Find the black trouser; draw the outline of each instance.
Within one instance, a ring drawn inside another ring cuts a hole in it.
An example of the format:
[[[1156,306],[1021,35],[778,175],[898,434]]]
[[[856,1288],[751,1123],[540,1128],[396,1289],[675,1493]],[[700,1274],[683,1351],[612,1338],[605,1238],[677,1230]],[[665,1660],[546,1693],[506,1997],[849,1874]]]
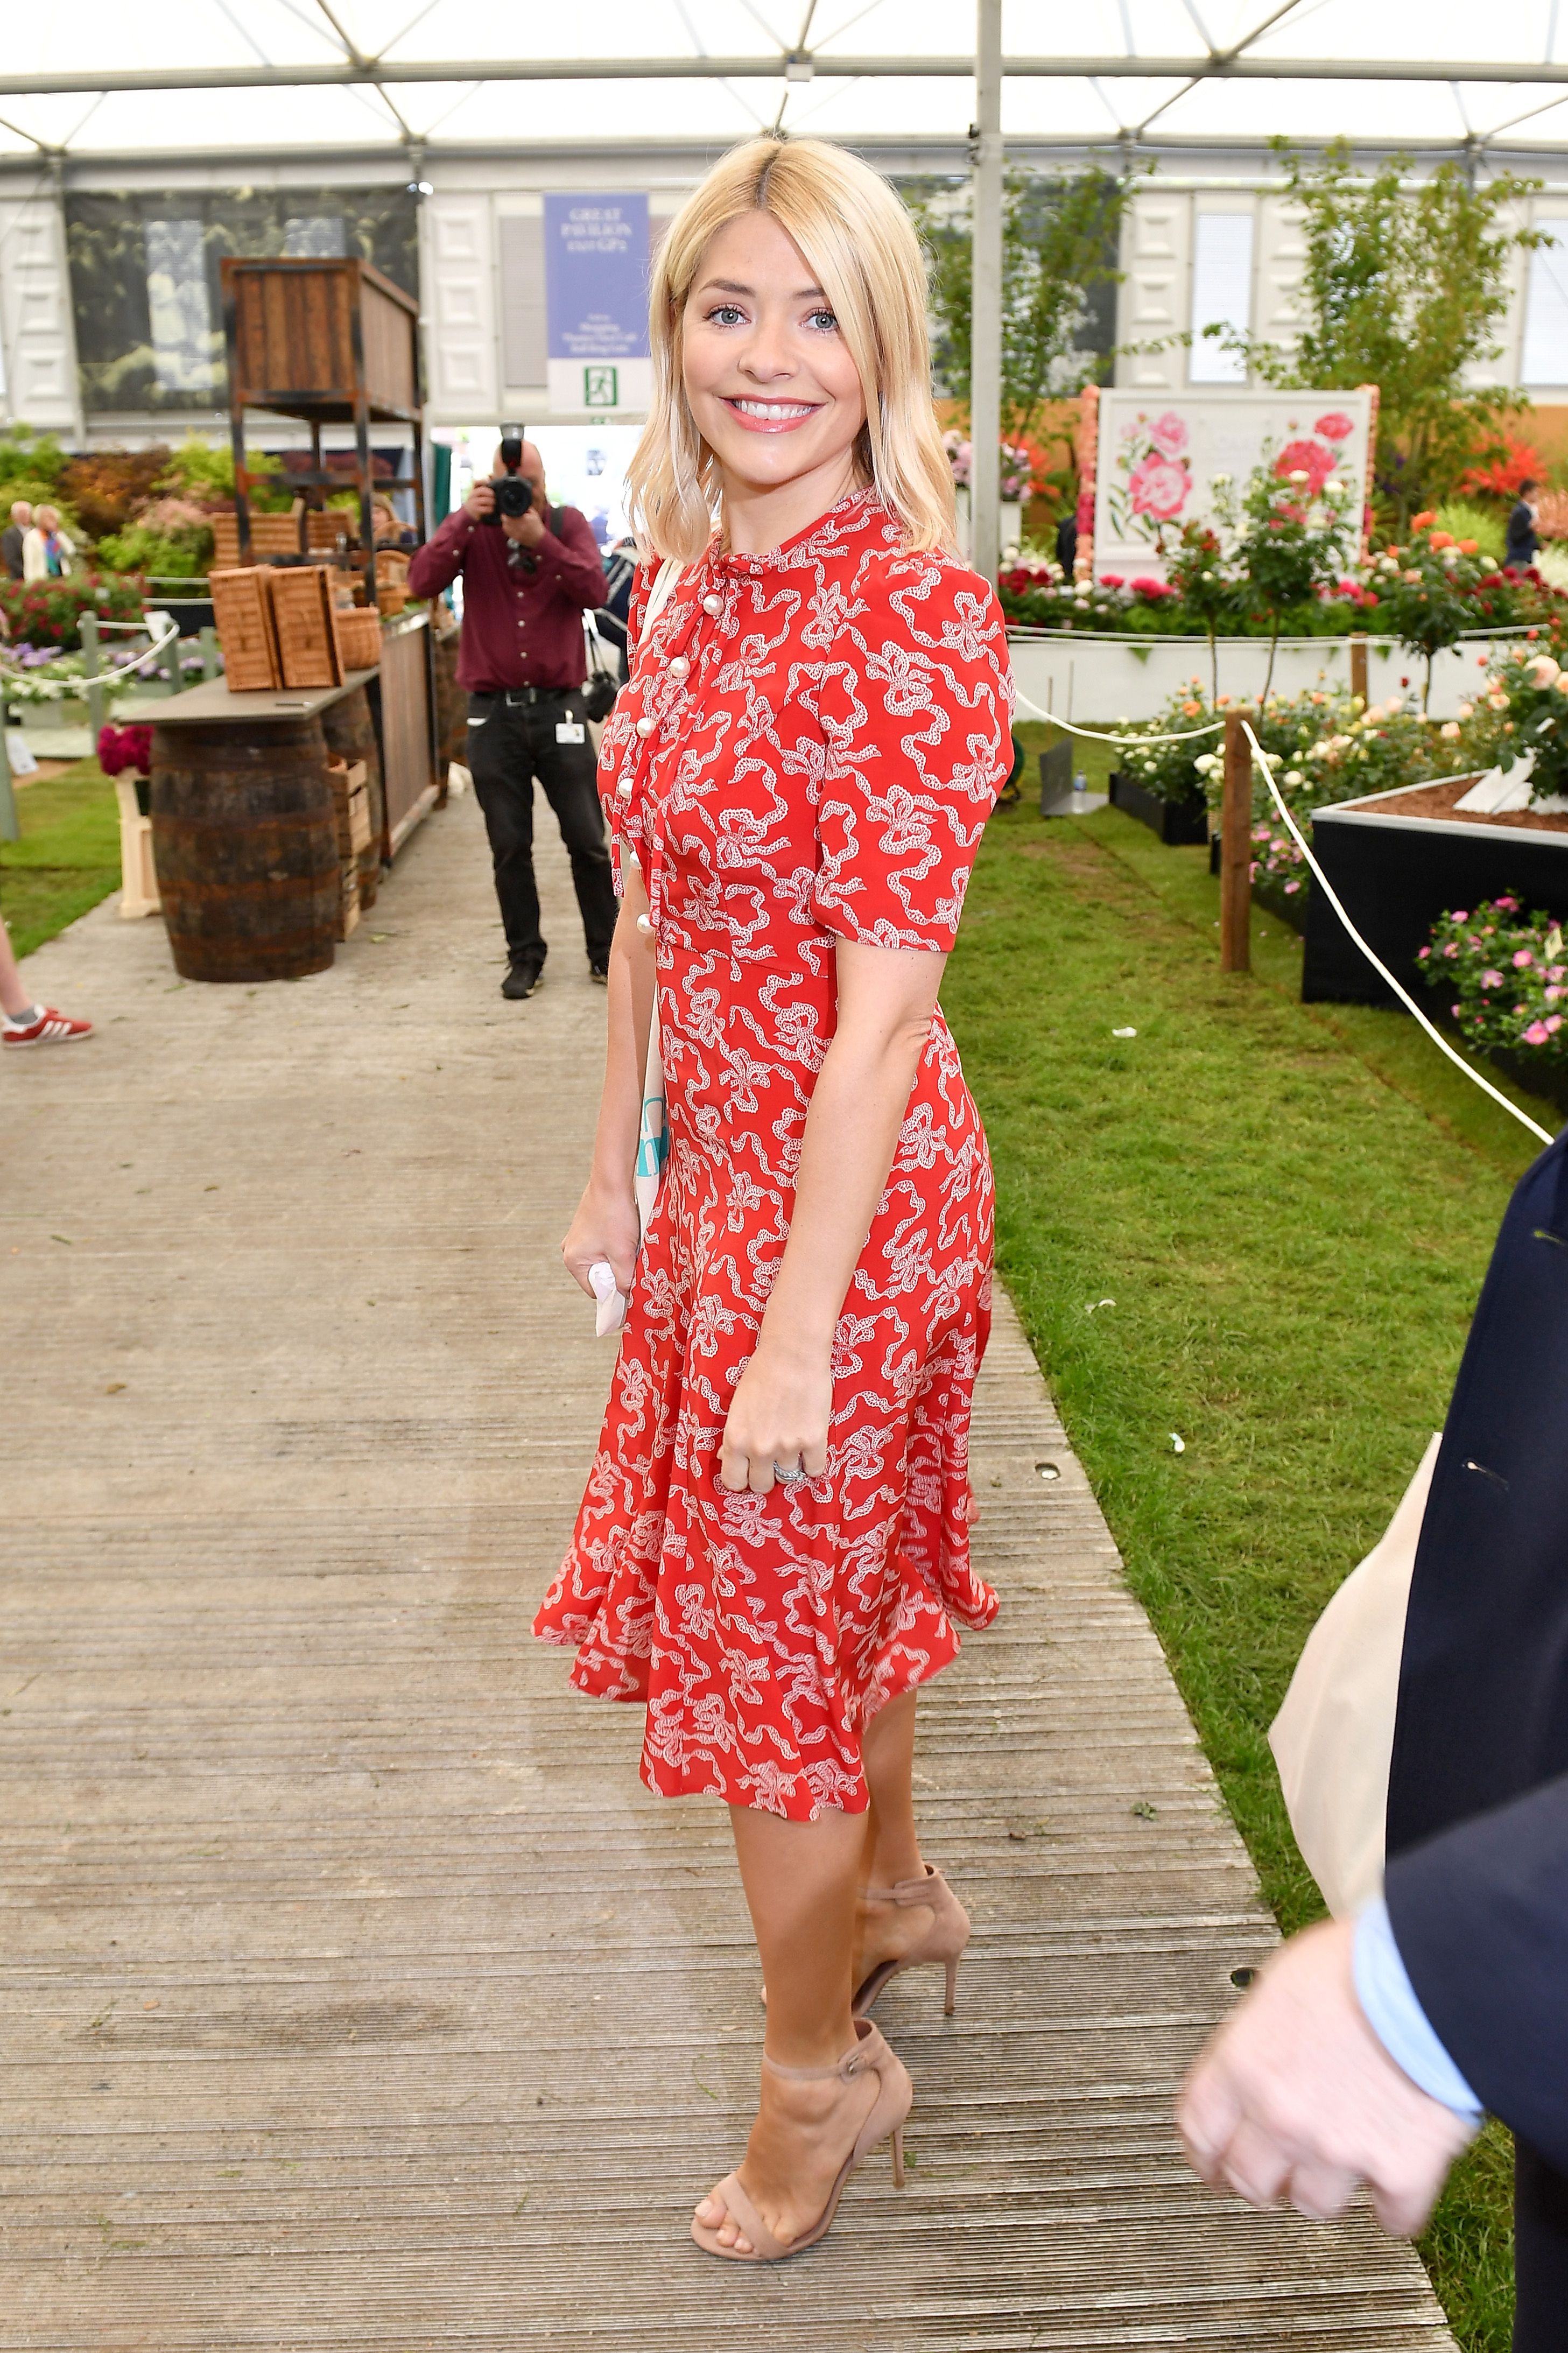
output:
[[[1550,2168],[1531,2148],[1517,2142],[1515,2155],[1515,2248],[1516,2314],[1513,2338],[1514,2353],[1562,2353],[1568,2345],[1568,2179]]]
[[[468,762],[487,827],[510,962],[542,965],[545,957],[532,859],[533,780],[537,777],[555,815],[569,858],[591,964],[607,964],[617,909],[596,783],[596,760],[586,729],[583,696],[569,691],[531,702],[510,702],[501,695],[470,695],[467,735]],[[558,744],[555,729],[564,722],[584,728],[581,744]]]

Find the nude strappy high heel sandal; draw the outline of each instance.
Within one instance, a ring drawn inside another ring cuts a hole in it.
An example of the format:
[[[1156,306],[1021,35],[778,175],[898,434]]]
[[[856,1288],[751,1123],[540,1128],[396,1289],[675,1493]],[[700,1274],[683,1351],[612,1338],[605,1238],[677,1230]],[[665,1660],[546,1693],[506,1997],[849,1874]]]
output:
[[[777,2240],[758,2215],[733,2171],[710,2193],[723,2200],[728,2217],[750,2243],[750,2253],[721,2243],[714,2228],[691,2220],[691,2235],[697,2245],[716,2257],[744,2262],[779,2262],[816,2245],[828,2232],[846,2183],[864,2155],[890,2135],[895,2188],[904,2187],[902,2130],[912,2102],[912,2084],[905,2068],[871,2021],[856,2021],[857,2045],[836,2065],[816,2069],[784,2066],[763,2055],[763,2065],[779,2076],[803,2081],[837,2077],[847,2084],[874,2069],[879,2080],[878,2096],[834,2183],[822,2213],[815,2223],[786,2244]]]
[[[934,1913],[930,1928],[921,1942],[901,1957],[883,1961],[865,1978],[853,1997],[852,2010],[857,2019],[867,2015],[891,1978],[913,1967],[933,1963],[946,1966],[945,2016],[955,2011],[958,1965],[971,1935],[970,1918],[938,1870],[927,1863],[923,1876],[911,1878],[887,1889],[867,1888],[864,1900],[869,1903],[890,1903],[902,1907],[925,1906]]]

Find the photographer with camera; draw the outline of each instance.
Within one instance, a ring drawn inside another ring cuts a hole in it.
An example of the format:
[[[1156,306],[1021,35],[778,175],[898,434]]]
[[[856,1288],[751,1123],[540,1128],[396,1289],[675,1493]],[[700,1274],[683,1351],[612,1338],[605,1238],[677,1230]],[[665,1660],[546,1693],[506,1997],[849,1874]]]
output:
[[[479,483],[411,561],[408,586],[414,597],[434,597],[461,572],[465,589],[458,680],[468,695],[467,760],[487,825],[509,959],[502,996],[518,1000],[534,993],[546,959],[532,861],[533,780],[537,777],[556,817],[570,859],[593,978],[605,981],[616,909],[587,721],[584,614],[603,603],[607,590],[599,554],[585,517],[571,507],[553,509],[545,501],[543,461],[535,447],[509,432],[500,445],[491,480]]]

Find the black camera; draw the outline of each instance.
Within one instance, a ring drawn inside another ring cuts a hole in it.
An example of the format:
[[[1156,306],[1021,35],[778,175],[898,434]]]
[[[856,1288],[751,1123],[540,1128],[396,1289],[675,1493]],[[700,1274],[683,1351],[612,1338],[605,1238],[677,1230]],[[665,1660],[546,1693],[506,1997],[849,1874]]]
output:
[[[501,477],[493,480],[494,502],[491,512],[482,518],[483,522],[499,527],[503,517],[516,520],[528,513],[533,503],[533,484],[520,475],[522,444],[521,437],[506,436],[500,441],[500,456],[504,471]]]

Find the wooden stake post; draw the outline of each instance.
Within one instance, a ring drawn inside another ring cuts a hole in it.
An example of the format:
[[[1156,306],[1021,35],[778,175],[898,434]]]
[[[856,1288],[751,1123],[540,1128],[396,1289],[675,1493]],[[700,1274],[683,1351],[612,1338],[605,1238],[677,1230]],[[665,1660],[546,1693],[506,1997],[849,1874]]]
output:
[[[1350,649],[1351,687],[1352,695],[1361,697],[1363,707],[1369,700],[1368,686],[1368,658],[1367,642],[1364,635],[1352,638]]]
[[[1247,972],[1250,968],[1250,948],[1252,776],[1250,749],[1243,730],[1243,713],[1232,710],[1226,715],[1224,746],[1224,784],[1221,822],[1221,972]]]

